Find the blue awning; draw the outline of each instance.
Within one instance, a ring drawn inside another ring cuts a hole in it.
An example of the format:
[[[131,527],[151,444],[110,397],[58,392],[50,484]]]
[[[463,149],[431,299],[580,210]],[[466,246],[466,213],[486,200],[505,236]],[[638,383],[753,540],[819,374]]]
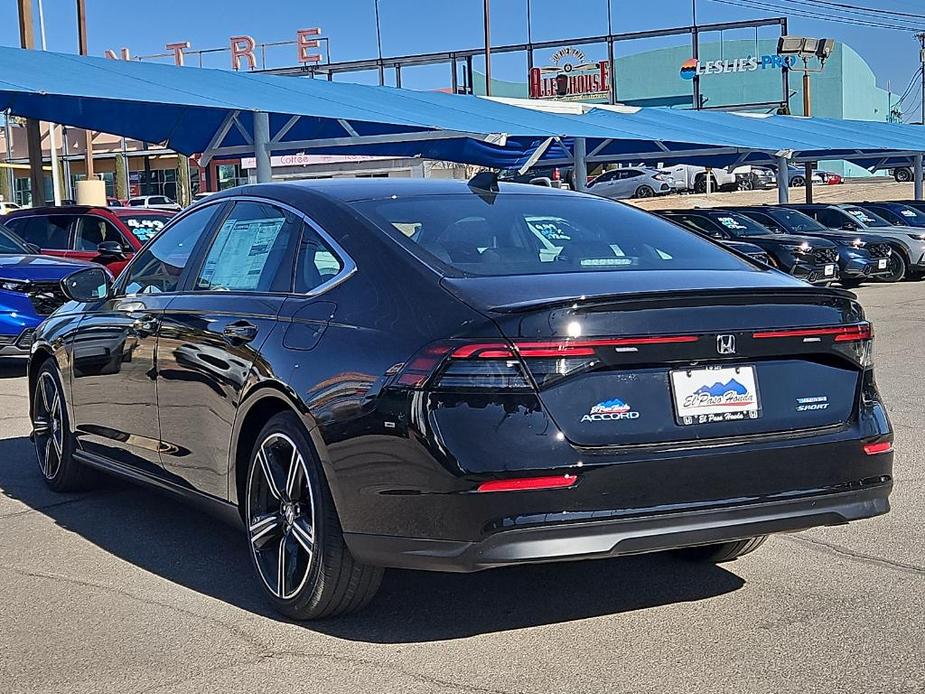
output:
[[[590,160],[685,161],[715,165],[772,161],[776,152],[793,153],[795,157],[840,158],[862,161],[925,151],[925,129],[881,123],[776,116],[756,117],[728,113],[647,108],[589,108],[580,114],[552,113],[477,97],[230,71],[0,48],[0,106],[18,115],[111,133],[163,145],[185,154],[246,155],[254,152],[254,112],[269,113],[271,153],[325,153],[416,156],[505,168],[521,166],[542,145],[546,162],[569,159],[573,138],[585,138]]]

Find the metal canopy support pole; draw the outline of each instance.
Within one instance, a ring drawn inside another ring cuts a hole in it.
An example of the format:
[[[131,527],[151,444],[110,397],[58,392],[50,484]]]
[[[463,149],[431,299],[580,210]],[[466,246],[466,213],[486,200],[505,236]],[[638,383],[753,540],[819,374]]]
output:
[[[779,204],[784,204],[789,202],[789,162],[788,157],[780,156],[776,158],[777,160],[777,171],[778,201]]]
[[[256,162],[256,177],[258,183],[267,183],[271,181],[272,177],[270,152],[269,148],[270,140],[269,117],[268,113],[264,112],[254,112],[253,140]]]
[[[914,156],[914,196],[916,200],[923,200],[923,154],[918,154]]]
[[[573,159],[574,163],[573,174],[573,182],[576,190],[583,192],[587,190],[587,146],[585,138],[575,138],[573,148]]]

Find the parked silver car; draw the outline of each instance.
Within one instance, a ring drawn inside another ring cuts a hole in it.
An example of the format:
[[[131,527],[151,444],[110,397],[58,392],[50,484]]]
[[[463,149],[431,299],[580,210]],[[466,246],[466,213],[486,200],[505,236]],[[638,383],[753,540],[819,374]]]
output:
[[[673,191],[673,181],[671,176],[658,170],[644,167],[626,167],[605,172],[593,180],[588,189],[590,193],[615,200],[634,198],[644,198],[667,194]]]

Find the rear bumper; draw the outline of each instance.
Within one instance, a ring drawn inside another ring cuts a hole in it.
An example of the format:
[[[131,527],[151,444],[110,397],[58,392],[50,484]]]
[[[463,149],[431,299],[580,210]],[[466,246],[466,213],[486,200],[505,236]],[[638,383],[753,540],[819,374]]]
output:
[[[352,554],[364,563],[391,567],[456,572],[469,572],[517,564],[613,557],[730,541],[783,532],[792,532],[820,526],[839,525],[888,513],[892,480],[885,475],[854,484],[852,489],[841,492],[767,502],[613,520],[550,524],[544,526],[500,531],[479,542],[439,540],[345,532],[345,540]]]

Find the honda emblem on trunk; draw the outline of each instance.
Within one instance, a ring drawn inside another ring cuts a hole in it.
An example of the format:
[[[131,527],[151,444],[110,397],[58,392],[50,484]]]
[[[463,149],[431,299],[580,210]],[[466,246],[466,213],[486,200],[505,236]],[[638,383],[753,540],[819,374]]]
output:
[[[730,355],[736,353],[735,339],[734,335],[728,334],[730,335],[718,335],[716,339],[716,348],[719,355]]]

